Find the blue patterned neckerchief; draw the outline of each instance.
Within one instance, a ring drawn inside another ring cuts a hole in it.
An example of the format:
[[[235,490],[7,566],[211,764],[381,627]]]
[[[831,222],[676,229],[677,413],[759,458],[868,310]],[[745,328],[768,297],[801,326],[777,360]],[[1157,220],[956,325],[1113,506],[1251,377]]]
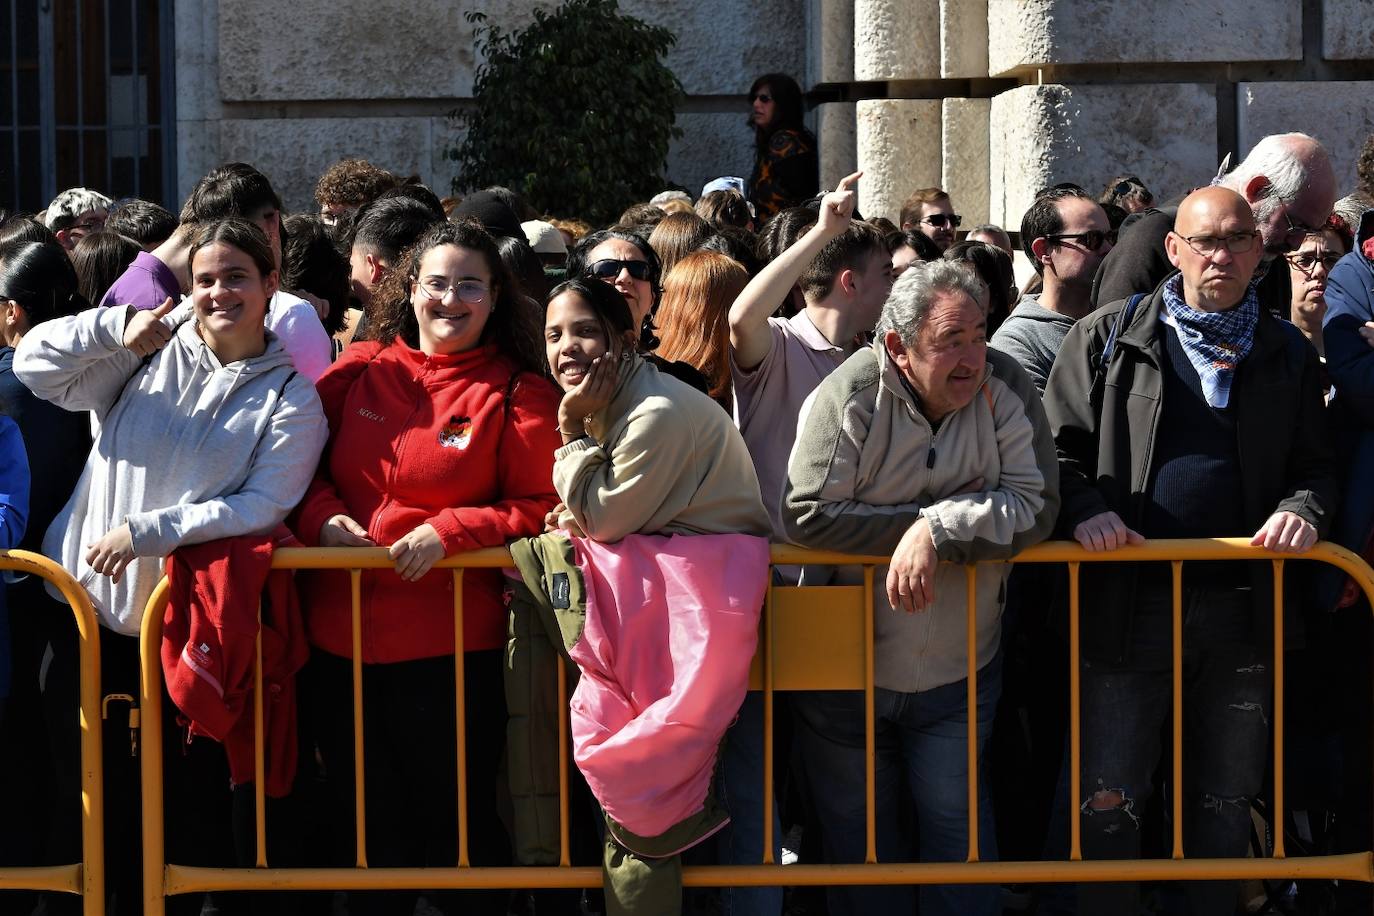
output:
[[[1182,275],[1176,273],[1163,287],[1164,321],[1175,329],[1184,351],[1199,377],[1206,402],[1213,408],[1222,409],[1228,407],[1230,387],[1237,367],[1253,347],[1255,329],[1259,316],[1259,308],[1255,282],[1250,284],[1242,301],[1237,307],[1222,312],[1204,312],[1190,307],[1182,297]]]

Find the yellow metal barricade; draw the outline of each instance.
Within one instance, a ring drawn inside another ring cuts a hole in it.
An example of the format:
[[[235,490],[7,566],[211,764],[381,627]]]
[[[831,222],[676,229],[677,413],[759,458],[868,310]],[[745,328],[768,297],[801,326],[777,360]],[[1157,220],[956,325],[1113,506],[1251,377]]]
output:
[[[764,707],[764,855],[759,865],[685,867],[683,874],[687,886],[752,886],[856,884],[1029,883],[1227,879],[1333,879],[1374,882],[1374,851],[1287,859],[1280,823],[1269,858],[1184,859],[1180,792],[1173,793],[1173,848],[1170,860],[1082,861],[1080,832],[1079,571],[1084,562],[1170,562],[1173,575],[1174,734],[1172,772],[1175,785],[1182,785],[1182,564],[1191,561],[1270,561],[1274,570],[1274,781],[1272,810],[1283,816],[1283,576],[1286,561],[1296,559],[1330,564],[1351,575],[1374,605],[1374,571],[1351,551],[1323,542],[1304,554],[1277,554],[1249,546],[1248,539],[1156,540],[1111,552],[1090,552],[1071,542],[1049,542],[1030,549],[1008,562],[1066,564],[1070,583],[1070,698],[1071,848],[1069,861],[978,862],[978,748],[975,566],[967,567],[969,842],[967,861],[951,863],[880,863],[876,862],[873,599],[875,573],[888,559],[773,546],[772,563],[862,566],[863,585],[815,588],[770,586],[762,618],[762,636],[750,686],[763,691]],[[598,887],[601,868],[569,866],[567,785],[569,762],[566,721],[560,726],[561,865],[534,867],[473,867],[468,864],[464,771],[462,578],[464,569],[510,567],[511,559],[504,549],[473,551],[436,564],[453,575],[457,728],[458,862],[451,868],[368,868],[366,859],[361,684],[360,586],[362,570],[392,567],[383,548],[294,549],[276,552],[273,569],[348,569],[352,578],[356,852],[353,868],[274,868],[266,861],[262,690],[255,690],[257,852],[255,869],[227,869],[181,866],[164,861],[159,640],[167,593],[165,581],[154,594],[144,615],[143,648],[142,745],[145,915],[161,916],[166,895],[218,890],[340,890]],[[858,689],[865,693],[867,853],[863,865],[777,864],[772,861],[773,700],[775,691]],[[560,678],[560,709],[567,703]]]
[[[0,569],[40,577],[58,589],[73,611],[79,632],[82,828],[82,861],[74,864],[34,867],[0,868],[0,889],[46,891],[82,895],[84,916],[100,916],[105,912],[104,849],[99,635],[96,614],[84,589],[61,567],[46,557],[24,550],[0,551]]]

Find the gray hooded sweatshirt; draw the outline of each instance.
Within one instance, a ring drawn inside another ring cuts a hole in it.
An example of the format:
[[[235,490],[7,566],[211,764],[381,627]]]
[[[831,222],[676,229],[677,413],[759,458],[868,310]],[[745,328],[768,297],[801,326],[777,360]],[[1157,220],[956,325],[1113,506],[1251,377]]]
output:
[[[1036,296],[1026,296],[1016,307],[991,338],[989,346],[1015,358],[1030,375],[1038,392],[1043,395],[1049,374],[1062,342],[1075,323],[1074,319],[1041,306]]]
[[[62,565],[86,588],[103,624],[124,635],[138,634],[145,605],[162,574],[161,559],[178,547],[233,536],[270,532],[300,500],[314,473],[329,430],[312,382],[294,370],[290,356],[271,332],[263,355],[223,365],[200,337],[189,301],[161,320],[175,331],[172,340],[146,363],[122,345],[128,307],[102,307],[37,325],[15,351],[14,372],[36,395],[68,410],[92,410],[100,428],[75,491],[47,530],[42,552]],[[93,571],[85,561],[87,547],[127,520],[136,556],[118,583]]]

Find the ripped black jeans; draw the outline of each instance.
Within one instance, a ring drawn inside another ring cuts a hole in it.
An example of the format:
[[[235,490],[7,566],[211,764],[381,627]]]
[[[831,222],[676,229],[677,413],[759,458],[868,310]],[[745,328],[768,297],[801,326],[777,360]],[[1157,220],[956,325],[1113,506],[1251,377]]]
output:
[[[1251,826],[1250,801],[1261,789],[1266,770],[1272,685],[1271,652],[1254,645],[1249,590],[1186,588],[1183,593],[1183,770],[1184,852],[1187,858],[1246,856]],[[1172,699],[1171,598],[1168,591],[1152,589],[1141,598],[1132,633],[1132,664],[1112,667],[1084,661],[1081,681],[1082,763],[1081,800],[1082,850],[1085,859],[1133,859],[1141,856],[1140,813],[1152,791],[1152,776],[1160,762],[1162,729],[1170,715]],[[1136,884],[1080,885],[1079,913],[1118,916],[1138,911]],[[1186,895],[1191,916],[1230,916],[1235,906],[1235,882],[1187,882]]]

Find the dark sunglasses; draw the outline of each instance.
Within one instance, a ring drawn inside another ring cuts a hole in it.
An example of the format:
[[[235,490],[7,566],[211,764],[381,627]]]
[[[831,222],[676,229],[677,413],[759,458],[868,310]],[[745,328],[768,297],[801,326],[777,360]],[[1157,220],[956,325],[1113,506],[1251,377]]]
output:
[[[1078,243],[1081,247],[1089,251],[1096,251],[1100,249],[1104,242],[1115,245],[1119,234],[1114,230],[1090,230],[1085,232],[1072,234],[1055,234],[1044,236],[1048,241],[1057,242],[1070,241]]]
[[[640,261],[609,259],[604,259],[595,262],[588,266],[586,273],[590,276],[601,280],[612,281],[618,277],[622,270],[627,271],[634,280],[651,280],[651,268],[647,261]]]
[[[1131,177],[1121,181],[1114,186],[1112,193],[1116,196],[1120,196],[1128,193],[1134,190],[1138,190],[1147,193],[1144,184],[1137,178]]]
[[[923,217],[920,221],[937,228],[944,228],[948,223],[956,228],[960,226],[962,221],[961,215],[950,215],[939,213]]]
[[[750,101],[760,101],[766,104],[773,101],[773,97],[767,93],[759,92],[751,96]]]

